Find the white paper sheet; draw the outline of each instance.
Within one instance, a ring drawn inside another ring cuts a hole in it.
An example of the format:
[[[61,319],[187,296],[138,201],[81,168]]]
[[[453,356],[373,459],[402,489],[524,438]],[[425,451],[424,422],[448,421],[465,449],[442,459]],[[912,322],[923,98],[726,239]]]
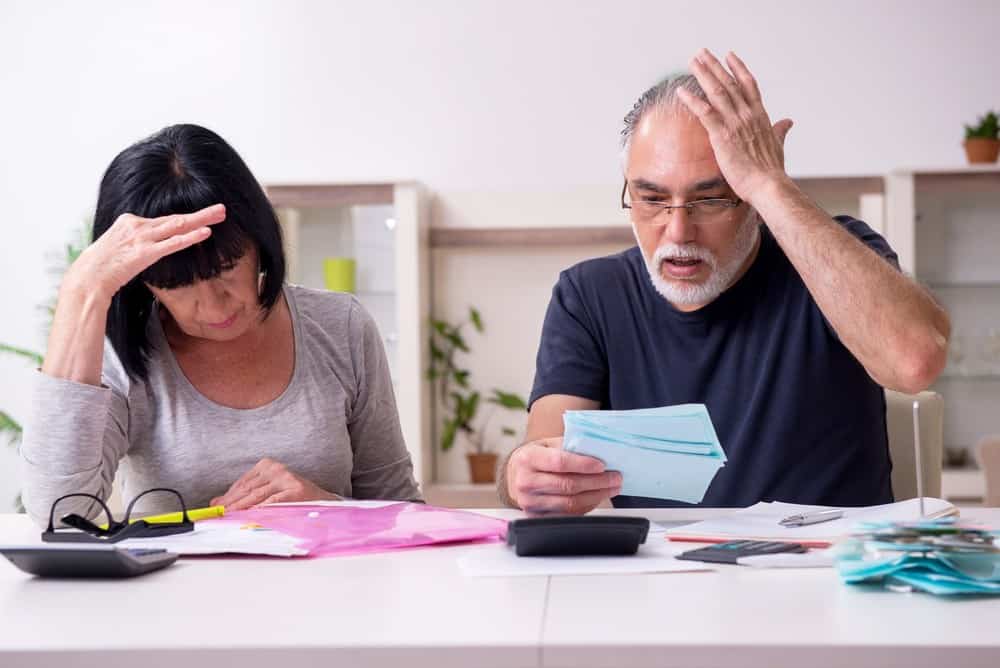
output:
[[[706,564],[675,559],[673,555],[682,551],[671,545],[644,544],[634,556],[525,557],[518,557],[510,547],[500,544],[481,546],[458,558],[458,564],[464,575],[475,577],[496,577],[574,575],[624,574],[707,571],[714,570]]]
[[[901,521],[914,521],[920,517],[919,502],[916,498],[894,503],[867,507],[843,508],[843,518],[799,527],[783,527],[778,521],[793,514],[830,509],[826,506],[813,506],[775,502],[761,502],[721,518],[698,522],[667,530],[666,535],[696,536],[710,538],[718,538],[776,540],[834,540],[847,535],[861,522]],[[950,503],[941,499],[925,497],[925,511],[927,515],[934,515],[955,509]]]
[[[745,566],[750,566],[758,568],[829,568],[833,566],[835,561],[834,554],[835,548],[828,548],[824,549],[811,549],[804,553],[782,553],[763,555],[759,555],[737,558],[737,564]]]
[[[301,540],[276,531],[261,529],[243,529],[239,523],[220,520],[210,520],[196,523],[193,532],[155,538],[143,538],[124,540],[114,545],[121,548],[150,548],[163,549],[183,555],[241,554],[275,556],[298,556],[307,555],[308,551],[297,547]]]

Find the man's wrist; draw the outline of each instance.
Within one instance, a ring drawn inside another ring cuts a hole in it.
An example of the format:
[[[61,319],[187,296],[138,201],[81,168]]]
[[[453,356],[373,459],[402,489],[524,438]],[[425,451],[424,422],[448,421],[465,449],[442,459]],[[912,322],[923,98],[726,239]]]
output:
[[[781,173],[765,179],[760,187],[756,189],[754,195],[747,201],[760,215],[763,220],[770,226],[772,222],[776,223],[784,219],[781,212],[811,204],[811,200],[787,174]]]
[[[509,478],[508,477],[509,464],[511,459],[518,450],[526,444],[522,443],[513,449],[504,459],[498,471],[497,489],[498,495],[502,504],[507,507],[514,508],[519,508],[518,504],[514,500],[510,494],[508,487]]]

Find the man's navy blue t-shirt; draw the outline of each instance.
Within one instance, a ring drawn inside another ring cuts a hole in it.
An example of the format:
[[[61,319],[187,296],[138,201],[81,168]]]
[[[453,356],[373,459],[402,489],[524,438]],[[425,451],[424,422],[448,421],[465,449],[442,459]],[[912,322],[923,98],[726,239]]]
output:
[[[743,277],[711,303],[694,312],[680,312],[655,291],[638,247],[607,257],[585,261],[561,273],[545,317],[531,402],[550,394],[567,394],[599,401],[601,409],[636,409],[688,403],[706,403],[728,461],[710,485],[701,504],[716,507],[748,506],[762,500],[840,506],[878,504],[892,501],[883,390],[842,344],[767,226],[761,226],[761,244],[757,257]],[[898,268],[898,259],[884,239],[859,220],[837,216],[837,221],[874,251]],[[681,506],[685,503],[619,495],[613,500],[615,507]]]

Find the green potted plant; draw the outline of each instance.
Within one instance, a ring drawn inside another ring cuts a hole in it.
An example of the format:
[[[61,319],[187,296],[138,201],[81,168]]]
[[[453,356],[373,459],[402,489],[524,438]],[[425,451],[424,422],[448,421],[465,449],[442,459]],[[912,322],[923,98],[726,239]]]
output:
[[[1000,154],[1000,126],[997,113],[990,111],[980,118],[975,126],[965,125],[965,137],[964,146],[969,164],[996,163]]]
[[[526,410],[526,403],[519,395],[494,388],[484,402],[494,406],[482,424],[477,427],[475,420],[484,401],[482,393],[471,386],[470,379],[471,372],[458,366],[457,353],[469,353],[470,349],[464,335],[464,330],[470,326],[481,335],[485,331],[478,309],[470,307],[466,320],[457,324],[435,319],[431,321],[429,380],[436,386],[435,390],[444,413],[439,440],[442,451],[448,451],[453,447],[459,435],[463,436],[472,450],[466,454],[473,483],[494,483],[498,454],[491,450],[487,441],[487,428],[498,409]],[[516,431],[504,425],[501,432],[505,436],[516,436]]]

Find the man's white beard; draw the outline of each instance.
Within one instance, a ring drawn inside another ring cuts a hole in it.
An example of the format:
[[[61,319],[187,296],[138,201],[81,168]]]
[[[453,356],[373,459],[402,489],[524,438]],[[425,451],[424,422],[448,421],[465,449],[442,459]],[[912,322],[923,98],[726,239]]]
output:
[[[734,239],[731,259],[721,266],[713,253],[704,247],[693,245],[666,244],[657,248],[652,258],[645,258],[647,270],[654,287],[661,296],[674,305],[704,305],[714,300],[729,287],[747,259],[753,251],[759,235],[760,220],[756,211],[751,210],[740,226]],[[665,280],[660,271],[661,264],[667,258],[690,258],[700,260],[710,269],[708,277],[698,282],[681,279]]]

